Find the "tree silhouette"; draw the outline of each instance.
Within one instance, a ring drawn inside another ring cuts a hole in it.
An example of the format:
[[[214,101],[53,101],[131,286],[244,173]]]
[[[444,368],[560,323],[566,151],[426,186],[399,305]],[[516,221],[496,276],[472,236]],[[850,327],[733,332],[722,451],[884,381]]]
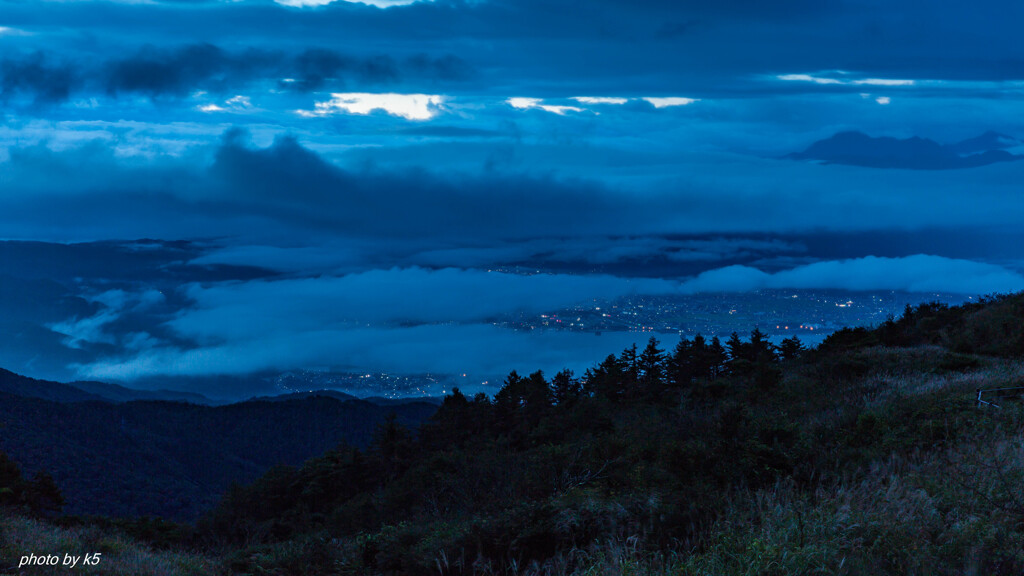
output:
[[[579,381],[575,379],[572,371],[567,369],[557,373],[551,382],[552,396],[554,403],[558,406],[565,406],[571,403],[578,398],[581,392],[581,386]]]
[[[784,339],[781,341],[779,349],[782,360],[792,360],[801,356],[806,349],[805,347],[798,337],[794,335],[793,337]]]
[[[640,388],[644,396],[655,398],[660,396],[664,393],[666,379],[665,358],[664,351],[658,347],[659,342],[655,337],[651,337],[638,360]]]

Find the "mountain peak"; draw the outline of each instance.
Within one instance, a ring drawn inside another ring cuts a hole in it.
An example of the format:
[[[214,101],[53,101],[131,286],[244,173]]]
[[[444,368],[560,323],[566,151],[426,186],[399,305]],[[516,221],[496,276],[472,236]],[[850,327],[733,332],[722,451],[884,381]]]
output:
[[[1024,145],[1024,142],[1004,134],[993,131],[987,131],[980,136],[962,141],[949,147],[955,152],[960,155],[970,155],[983,153],[998,150],[1004,150],[1017,147]]]
[[[975,167],[1000,162],[1017,160],[1024,157],[1010,153],[1008,149],[1024,145],[1020,140],[992,131],[987,132],[977,137],[951,145],[943,145],[933,140],[918,136],[902,139],[887,136],[874,137],[858,131],[843,131],[825,139],[815,142],[802,152],[791,154],[788,158],[803,160],[814,160],[830,164],[840,164],[880,168],[927,170],[958,169]]]

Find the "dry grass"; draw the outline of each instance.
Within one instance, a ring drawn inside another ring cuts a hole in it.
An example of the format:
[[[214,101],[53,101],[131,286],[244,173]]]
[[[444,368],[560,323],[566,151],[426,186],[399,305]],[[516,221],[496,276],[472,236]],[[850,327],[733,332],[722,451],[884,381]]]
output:
[[[56,527],[37,520],[0,513],[0,574],[53,575],[66,576],[70,573],[86,575],[118,575],[163,576],[211,575],[223,573],[218,563],[202,556],[182,553],[153,551],[117,534],[107,534],[95,527],[67,528]],[[37,566],[18,568],[21,557],[29,554],[44,555],[56,555],[63,559],[65,555],[80,556],[94,553],[101,553],[99,564],[87,567],[80,563],[72,570],[63,566]]]

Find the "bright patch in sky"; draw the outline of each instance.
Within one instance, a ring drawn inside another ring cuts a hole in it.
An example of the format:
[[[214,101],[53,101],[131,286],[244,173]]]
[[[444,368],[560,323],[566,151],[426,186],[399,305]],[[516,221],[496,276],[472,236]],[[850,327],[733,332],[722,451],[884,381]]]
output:
[[[247,109],[252,107],[250,98],[242,95],[237,95],[227,100],[226,103],[236,108],[241,109]]]
[[[314,111],[302,110],[297,111],[299,115],[306,117],[328,116],[337,112],[346,112],[352,114],[367,115],[376,110],[382,110],[391,115],[400,117],[410,120],[428,120],[434,117],[439,113],[444,97],[439,95],[386,93],[382,94],[362,93],[334,93],[331,100],[324,102],[316,102]]]
[[[811,82],[824,85],[858,85],[881,86],[914,86],[916,81],[907,79],[898,79],[870,78],[854,80],[847,80],[804,74],[786,74],[775,77],[779,80],[789,81]]]
[[[628,98],[614,97],[573,97],[572,99],[584,104],[609,104],[620,105],[628,102]]]
[[[853,82],[853,84],[862,85],[891,86],[911,86],[915,84],[914,80],[896,79],[886,79],[870,78],[868,79],[858,80]]]
[[[699,99],[679,97],[647,97],[642,99],[644,99],[656,108],[660,108],[689,105],[700,100]]]
[[[217,112],[223,112],[227,111],[240,112],[250,111],[254,109],[249,97],[240,95],[237,95],[225,101],[225,107],[214,103],[203,105],[197,107],[200,111],[208,113]]]
[[[527,109],[539,106],[542,101],[543,100],[535,98],[513,97],[515,98],[510,98],[506,101],[513,107],[519,109]]]
[[[891,100],[890,97],[888,97],[882,96],[884,97],[880,97],[876,98],[876,102],[881,105],[886,105],[890,104]]]
[[[542,103],[543,99],[534,98],[514,97],[507,100],[508,104],[517,109],[540,109],[563,116],[567,112],[582,112],[585,111],[581,108],[570,106],[546,105]]]
[[[387,8],[397,6],[404,6],[412,4],[421,0],[339,0],[345,2],[370,5],[380,8]],[[329,5],[337,0],[274,0],[279,4],[291,7],[315,7]]]
[[[787,74],[776,77],[780,80],[787,81],[800,81],[813,82],[819,84],[842,84],[843,82],[839,80],[830,78],[817,77],[805,74]]]

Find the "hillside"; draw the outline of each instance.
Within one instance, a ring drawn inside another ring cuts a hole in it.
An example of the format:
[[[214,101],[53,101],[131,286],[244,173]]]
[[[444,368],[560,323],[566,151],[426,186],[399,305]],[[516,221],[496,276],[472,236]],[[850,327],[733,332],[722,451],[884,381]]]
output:
[[[128,536],[93,526],[58,527],[36,519],[0,510],[0,570],[0,574],[65,575],[73,570],[62,565],[50,566],[18,567],[22,557],[44,550],[63,559],[65,555],[84,557],[83,549],[99,551],[99,562],[94,566],[87,566],[80,560],[73,573],[77,574],[151,576],[208,576],[222,572],[219,560],[194,553],[151,549]]]
[[[1024,387],[1024,294],[953,307],[926,303],[873,329],[841,330],[811,351],[792,338],[775,347],[756,329],[748,339],[684,340],[674,350],[662,350],[657,341],[606,358],[582,375],[511,374],[496,397],[453,395],[416,431],[391,418],[376,427],[365,447],[338,445],[298,466],[277,466],[249,485],[232,487],[216,507],[192,526],[158,528],[147,524],[103,524],[113,534],[130,534],[135,546],[202,552],[188,562],[207,562],[207,574],[574,574],[964,574],[1019,575],[1024,569],[1024,401],[1008,396],[1000,409],[976,405],[976,389]],[[269,415],[293,402],[323,401],[313,397],[299,401],[249,403],[230,409]],[[232,447],[230,426],[209,430]]]
[[[211,506],[232,483],[250,481],[276,464],[297,464],[344,441],[360,447],[368,443],[376,426],[393,412],[404,425],[415,426],[437,409],[426,403],[384,407],[361,401],[344,402],[324,397],[276,402],[250,402],[214,407],[182,403],[136,401],[118,404],[98,401],[63,403],[0,392],[0,449],[30,472],[48,470],[67,499],[67,513],[124,516],[152,515],[182,520],[192,519]]]
[[[212,401],[200,394],[167,390],[136,390],[113,384],[90,381],[79,381],[64,383],[25,377],[4,369],[0,368],[0,393],[6,393],[18,396],[42,399],[60,403],[70,403],[94,401],[107,402],[125,402],[139,400],[186,402],[197,404],[210,404]]]
[[[67,384],[25,377],[0,368],[0,394],[8,394],[16,396],[35,398],[60,403],[84,402],[91,401],[103,401],[104,397]]]
[[[756,330],[749,340],[687,341],[667,353],[656,344],[609,357],[580,377],[512,374],[494,400],[453,394],[416,436],[396,426],[383,428],[368,450],[337,449],[296,468],[277,468],[249,487],[233,489],[216,510],[199,523],[199,538],[222,550],[239,573],[370,574],[1019,574],[1024,568],[1024,438],[1024,407],[1010,400],[1001,411],[975,406],[975,389],[1024,386],[1022,295],[953,308],[925,304],[877,328],[844,330],[810,352],[791,339],[776,349]]]

